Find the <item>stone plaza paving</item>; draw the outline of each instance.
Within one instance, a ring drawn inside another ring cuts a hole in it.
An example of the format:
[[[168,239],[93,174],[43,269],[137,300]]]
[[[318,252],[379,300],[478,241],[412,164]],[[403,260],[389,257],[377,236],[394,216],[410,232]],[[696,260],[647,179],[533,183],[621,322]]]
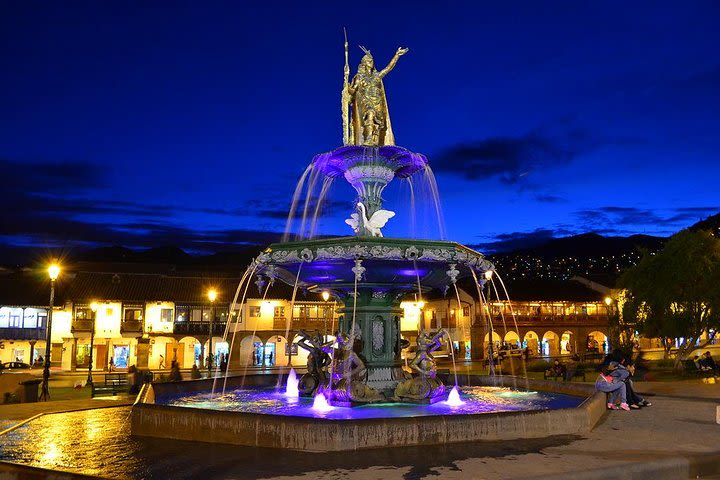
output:
[[[646,382],[638,384],[638,391],[646,393],[654,406],[631,412],[609,411],[591,433],[582,437],[551,437],[543,439],[464,444],[321,454],[295,452],[186,442],[162,442],[155,439],[122,439],[122,422],[114,427],[108,422],[106,434],[116,441],[78,438],[73,447],[82,451],[55,463],[36,461],[37,453],[30,452],[15,458],[7,453],[13,449],[12,442],[22,442],[23,438],[16,436],[25,426],[0,437],[2,458],[17,462],[110,478],[167,478],[378,479],[467,478],[480,479],[576,478],[599,479],[653,479],[717,478],[720,473],[720,426],[716,421],[716,411],[720,401],[720,384],[710,385],[695,380],[680,382]],[[125,418],[129,407],[95,409],[99,406],[110,406],[111,400],[76,400],[24,405],[0,405],[0,421],[4,427],[39,413],[91,407],[90,415]],[[48,476],[0,464],[0,478],[62,478]],[[75,415],[68,420],[83,422],[84,411],[40,416],[27,423],[58,421],[58,416]],[[44,425],[38,423],[37,449],[42,450]],[[118,399],[117,404],[129,404],[132,398]]]

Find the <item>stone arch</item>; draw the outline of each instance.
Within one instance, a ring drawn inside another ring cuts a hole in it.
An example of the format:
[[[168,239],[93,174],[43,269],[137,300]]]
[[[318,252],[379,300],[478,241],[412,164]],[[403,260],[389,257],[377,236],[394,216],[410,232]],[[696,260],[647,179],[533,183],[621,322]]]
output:
[[[608,342],[607,335],[601,331],[597,330],[594,330],[587,335],[587,351],[593,353],[607,353],[608,349]]]
[[[271,366],[284,366],[288,365],[289,361],[288,355],[286,354],[287,340],[283,335],[271,335],[266,341],[264,345],[266,346],[266,362]],[[273,352],[271,356],[269,352]]]
[[[263,344],[262,340],[256,335],[250,335],[245,337],[239,342],[238,353],[236,358],[231,357],[230,362],[231,366],[238,366],[242,367],[251,366],[257,366],[258,362],[257,359],[257,355],[261,352],[261,348]]]
[[[560,338],[554,331],[548,331],[543,334],[541,346],[541,354],[544,356],[555,356],[559,355],[560,351]]]
[[[502,337],[496,332],[498,331],[493,330],[492,334],[493,342],[493,348],[495,349],[498,344],[502,341]],[[489,333],[486,333],[483,340],[483,351],[486,352],[488,351],[489,339]]]
[[[148,368],[153,369],[170,368],[172,359],[175,359],[176,348],[179,346],[175,344],[175,339],[171,337],[155,336],[150,339],[150,348],[148,350]],[[93,352],[94,357],[97,355]],[[160,357],[162,354],[162,360]]]
[[[577,352],[577,340],[576,336],[574,332],[570,330],[565,330],[562,334],[560,338],[560,355],[571,355]]]
[[[513,345],[520,345],[520,340],[519,336],[516,332],[511,330],[506,333],[503,339],[503,341]]]
[[[523,339],[523,343],[525,347],[529,347],[532,353],[536,355],[540,353],[540,339],[537,333],[531,330],[524,335]]]
[[[200,349],[201,343],[197,338],[188,336],[180,339],[174,347],[174,354],[180,368],[191,368],[193,364],[200,365]],[[170,368],[173,358],[166,358],[166,364],[167,368]]]

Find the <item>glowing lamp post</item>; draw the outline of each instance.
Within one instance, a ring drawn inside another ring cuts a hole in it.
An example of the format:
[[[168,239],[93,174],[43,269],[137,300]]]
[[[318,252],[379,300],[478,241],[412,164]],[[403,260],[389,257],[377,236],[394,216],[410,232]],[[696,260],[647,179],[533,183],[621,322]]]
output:
[[[604,299],[604,301],[606,305],[606,313],[608,325],[610,328],[611,318],[611,305],[613,301],[611,297],[607,295]],[[610,338],[608,337],[606,341],[607,346],[606,349],[607,351],[603,353],[606,353],[610,350],[609,346],[610,348],[609,342]]]
[[[324,324],[324,334],[323,341],[325,341],[327,336],[327,311],[328,313],[327,307],[323,316]],[[323,291],[321,295],[323,300],[323,301],[327,303],[330,297],[330,295],[328,291]]]
[[[214,320],[214,303],[217,297],[217,293],[215,289],[210,289],[207,294],[208,298],[210,302],[210,320],[209,329],[208,352],[208,376],[210,377],[212,374],[213,352],[212,345],[213,332]]]
[[[92,312],[91,327],[91,334],[89,348],[89,356],[88,375],[87,379],[86,384],[92,387],[93,383],[92,373],[93,363],[93,357],[94,337],[95,331],[96,313],[99,305],[95,302],[91,302],[90,307]]]
[[[61,270],[59,265],[52,263],[48,269],[48,274],[51,281],[50,298],[49,307],[46,330],[46,341],[45,358],[40,399],[45,401],[49,400],[49,387],[50,365],[51,344],[52,322],[52,318],[54,302],[55,288],[55,283],[59,275]]]

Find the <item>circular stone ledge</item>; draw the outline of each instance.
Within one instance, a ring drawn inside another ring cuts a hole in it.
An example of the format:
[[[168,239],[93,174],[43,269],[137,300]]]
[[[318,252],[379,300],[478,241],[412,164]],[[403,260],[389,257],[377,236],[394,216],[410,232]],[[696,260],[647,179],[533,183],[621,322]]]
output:
[[[393,447],[446,444],[484,440],[510,440],[586,433],[597,423],[605,411],[605,394],[595,393],[593,386],[531,380],[527,382],[530,388],[588,397],[578,408],[508,412],[468,415],[448,415],[396,418],[345,420],[333,420],[187,408],[153,404],[155,397],[171,393],[207,390],[211,380],[169,384],[153,384],[145,391],[131,412],[131,433],[135,435],[171,439],[286,449],[313,452],[344,451]],[[503,385],[524,384],[526,380],[509,377],[493,378],[478,376],[469,378],[469,385]],[[267,383],[260,379],[242,380],[245,385]],[[237,376],[232,382],[228,379],[229,384],[238,384]]]

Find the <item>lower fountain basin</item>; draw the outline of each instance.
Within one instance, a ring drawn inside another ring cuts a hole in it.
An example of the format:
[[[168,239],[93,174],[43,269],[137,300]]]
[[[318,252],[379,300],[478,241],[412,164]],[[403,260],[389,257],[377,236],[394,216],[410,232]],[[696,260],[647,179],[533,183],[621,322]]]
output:
[[[135,435],[317,452],[354,450],[395,446],[430,445],[485,440],[502,440],[545,437],[550,435],[581,434],[590,430],[605,411],[605,395],[594,394],[592,386],[539,381],[527,381],[528,391],[500,388],[520,381],[524,388],[526,381],[507,377],[493,378],[481,376],[465,377],[463,399],[467,403],[453,408],[443,401],[432,405],[379,404],[353,408],[335,408],[324,413],[311,409],[312,399],[287,400],[282,393],[274,392],[275,376],[229,377],[225,395],[220,400],[208,398],[213,380],[153,384],[144,387],[131,414],[131,431]]]

